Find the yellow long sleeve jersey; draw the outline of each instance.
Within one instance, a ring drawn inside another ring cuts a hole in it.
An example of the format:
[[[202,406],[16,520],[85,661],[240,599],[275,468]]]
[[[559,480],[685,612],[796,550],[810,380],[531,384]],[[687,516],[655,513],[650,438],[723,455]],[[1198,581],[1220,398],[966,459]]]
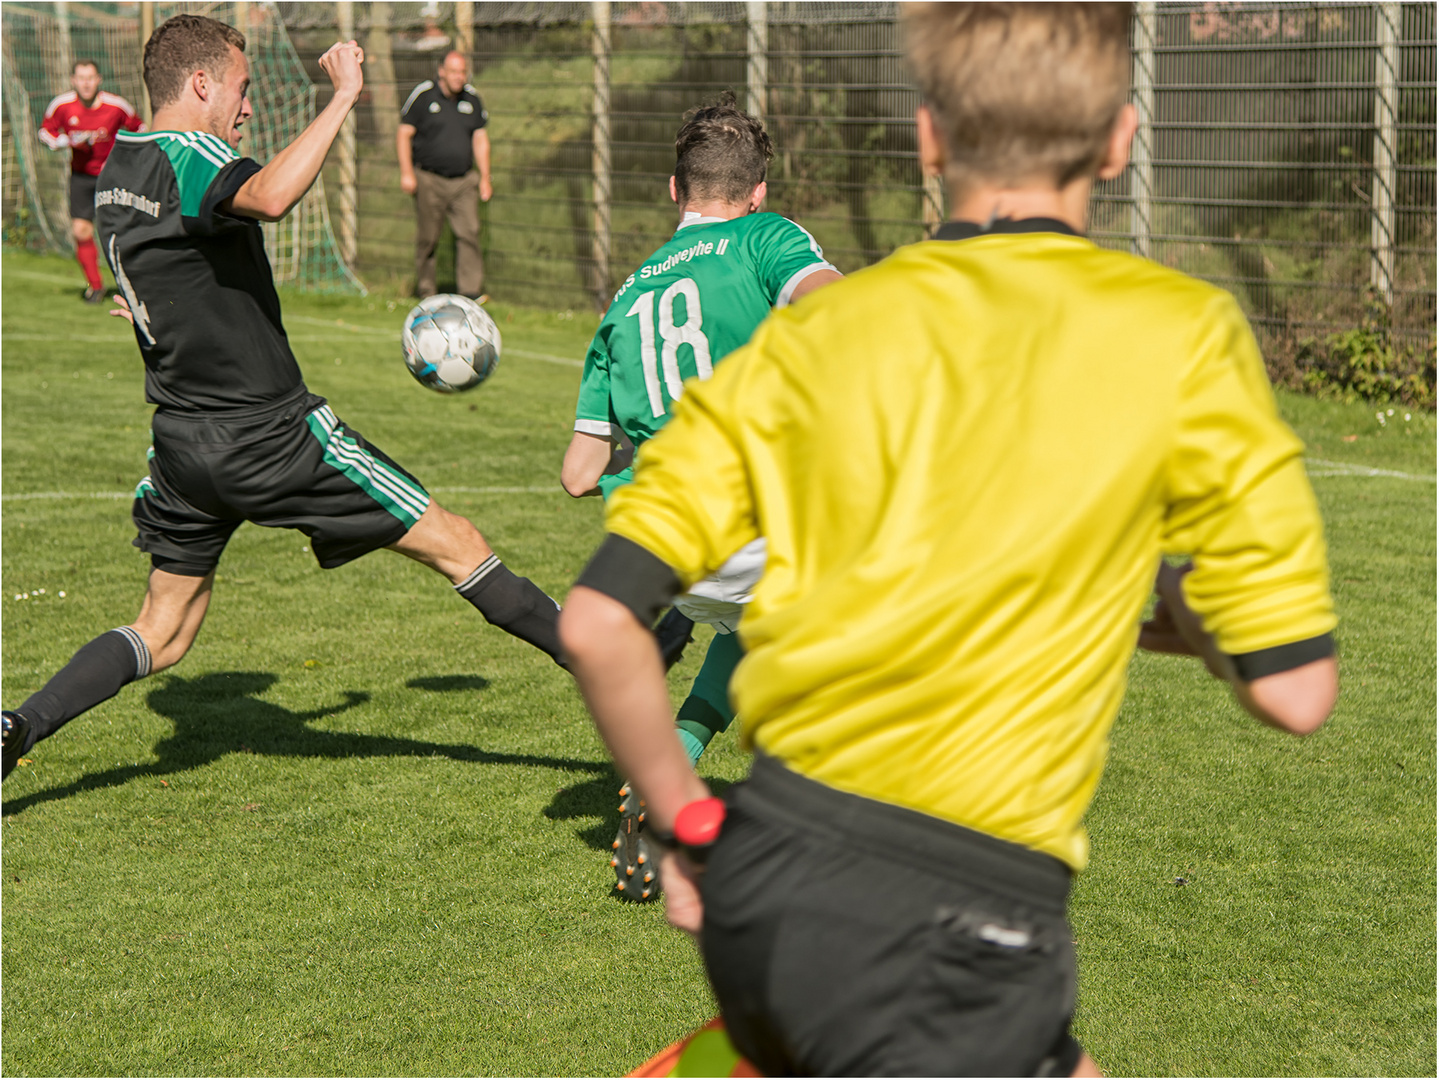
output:
[[[740,630],[747,654],[731,682],[746,741],[803,775],[841,790],[917,810],[1052,854],[1079,870],[1089,851],[1081,821],[1100,776],[1138,625],[1162,551],[1193,556],[1185,593],[1224,652],[1244,656],[1321,638],[1335,627],[1320,519],[1302,464],[1300,442],[1278,418],[1255,341],[1233,299],[1221,290],[1138,258],[1103,250],[1079,236],[1042,232],[920,242],[776,314],[704,384],[689,383],[668,427],[641,450],[635,482],[610,502],[606,527],[666,562],[686,585],[710,573],[756,535],[768,538],[768,566]]]

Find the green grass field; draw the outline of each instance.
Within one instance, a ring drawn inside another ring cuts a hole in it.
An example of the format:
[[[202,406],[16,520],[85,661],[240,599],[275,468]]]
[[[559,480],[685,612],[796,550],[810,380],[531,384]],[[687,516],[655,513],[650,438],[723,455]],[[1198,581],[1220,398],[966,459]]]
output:
[[[3,1072],[8,1075],[192,1074],[313,1075],[620,1075],[715,1011],[694,951],[658,909],[614,900],[606,857],[616,818],[616,777],[570,680],[539,653],[487,625],[434,574],[386,552],[322,574],[299,534],[242,527],[225,554],[207,627],[180,666],[133,686],[38,747],[3,789]],[[1115,732],[1110,769],[1091,812],[1094,862],[1077,884],[1072,915],[1082,961],[1078,1033],[1099,1063],[1115,1075],[1433,1075],[1435,1071],[1435,423],[1431,413],[1375,419],[1375,408],[1282,396],[1280,406],[1305,439],[1329,530],[1345,691],[1330,726],[1302,742],[1252,723],[1194,663],[1141,655]],[[3,703],[16,705],[94,635],[135,617],[148,564],[131,545],[127,495],[144,472],[148,422],[139,360],[127,326],[77,302],[78,270],[65,260],[5,254],[3,269]],[[492,306],[507,342],[501,369],[481,391],[446,399],[423,390],[402,370],[396,337],[406,300],[375,294],[363,300],[286,296],[286,323],[312,389],[331,398],[338,413],[419,476],[445,505],[474,519],[507,563],[561,598],[601,534],[600,506],[568,499],[556,483],[592,316]],[[747,768],[732,733],[716,741],[701,769],[719,787]],[[676,693],[698,667],[703,637],[673,676]]]

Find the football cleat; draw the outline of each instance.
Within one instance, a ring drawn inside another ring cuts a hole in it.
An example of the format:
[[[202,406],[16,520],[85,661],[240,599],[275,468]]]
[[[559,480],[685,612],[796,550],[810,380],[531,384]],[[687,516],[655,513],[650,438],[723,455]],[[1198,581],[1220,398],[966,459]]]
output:
[[[20,761],[22,756],[29,748],[31,729],[29,722],[18,713],[4,711],[0,716],[3,727],[3,769],[0,769],[0,781],[8,776]]]
[[[616,879],[616,889],[621,897],[636,902],[646,902],[657,898],[660,892],[657,876],[657,861],[644,833],[645,803],[627,782],[619,791],[622,800],[619,805],[620,823],[616,838],[612,845],[613,854],[610,860]]]
[[[92,288],[87,286],[82,293],[82,299],[86,304],[97,305],[105,302],[105,290]]]
[[[687,645],[693,641],[694,622],[674,608],[670,608],[654,627],[653,632],[658,644],[667,670],[673,667],[682,657]]]

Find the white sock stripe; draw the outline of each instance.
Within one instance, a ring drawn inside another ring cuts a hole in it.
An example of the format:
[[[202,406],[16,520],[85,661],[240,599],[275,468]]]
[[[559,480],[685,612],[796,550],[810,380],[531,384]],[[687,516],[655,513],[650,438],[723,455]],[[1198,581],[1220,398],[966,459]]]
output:
[[[136,679],[147,677],[150,672],[153,661],[148,647],[141,636],[132,628],[128,626],[116,627],[116,631],[126,638],[134,652],[137,666]]]
[[[462,582],[454,587],[457,591],[462,592],[476,584],[500,565],[501,561],[497,555],[492,553],[474,572]]]

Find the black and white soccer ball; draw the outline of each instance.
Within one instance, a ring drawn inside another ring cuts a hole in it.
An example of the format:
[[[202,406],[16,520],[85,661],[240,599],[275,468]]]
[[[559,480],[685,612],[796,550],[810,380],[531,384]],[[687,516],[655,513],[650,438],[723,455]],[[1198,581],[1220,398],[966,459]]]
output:
[[[495,322],[479,303],[461,295],[441,294],[426,298],[413,308],[405,318],[402,333],[403,360],[410,373],[423,385],[439,393],[456,393],[476,387],[491,375],[497,366],[501,350],[501,334]]]

